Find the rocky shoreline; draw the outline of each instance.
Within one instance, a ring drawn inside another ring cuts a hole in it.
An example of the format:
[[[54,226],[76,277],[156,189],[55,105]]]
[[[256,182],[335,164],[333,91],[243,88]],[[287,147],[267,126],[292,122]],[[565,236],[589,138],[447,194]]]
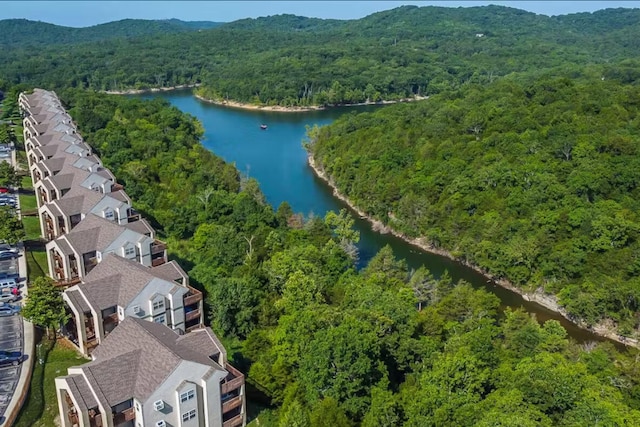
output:
[[[606,322],[590,327],[583,322],[570,315],[558,302],[556,296],[546,293],[541,287],[532,292],[525,292],[507,280],[496,277],[479,267],[468,262],[459,260],[446,250],[436,248],[423,238],[410,238],[385,225],[380,221],[369,216],[357,207],[344,195],[338,189],[335,184],[315,162],[313,155],[308,154],[308,164],[317,176],[324,181],[332,188],[334,196],[345,203],[362,218],[367,220],[371,224],[374,231],[385,234],[389,233],[422,250],[446,257],[473,269],[498,285],[521,295],[524,300],[534,302],[550,310],[559,314],[578,327],[603,337],[631,347],[640,348],[639,340],[619,335],[613,326]]]
[[[217,105],[247,110],[253,110],[275,112],[295,113],[302,112],[326,110],[333,107],[315,106],[295,107],[273,106],[257,105],[228,100],[214,100],[195,94],[194,96],[201,101]],[[373,105],[387,105],[405,102],[413,102],[428,99],[428,97],[417,96],[413,98],[407,98],[396,101],[388,101],[370,102],[347,104],[342,104],[334,107],[346,107]]]
[[[101,91],[102,93],[120,95],[131,95],[147,93],[153,93],[170,91],[184,89],[192,88],[200,86],[200,82],[195,84],[174,86],[166,87],[155,88],[143,89],[131,89],[120,91]]]

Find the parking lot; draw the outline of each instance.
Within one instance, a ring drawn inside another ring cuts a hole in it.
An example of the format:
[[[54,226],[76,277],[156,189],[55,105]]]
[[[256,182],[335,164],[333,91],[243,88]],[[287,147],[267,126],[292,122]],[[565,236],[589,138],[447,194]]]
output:
[[[13,351],[23,351],[23,322],[21,316],[17,315],[9,317],[0,317],[0,350]],[[0,367],[0,416],[4,414],[16,388],[23,364],[16,366],[12,366]]]

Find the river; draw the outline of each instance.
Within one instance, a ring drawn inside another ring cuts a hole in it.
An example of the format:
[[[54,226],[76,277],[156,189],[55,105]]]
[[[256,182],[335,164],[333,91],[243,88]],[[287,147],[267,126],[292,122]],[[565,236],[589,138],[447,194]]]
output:
[[[306,153],[302,146],[306,125],[322,125],[330,123],[341,115],[371,110],[381,107],[371,106],[340,108],[322,111],[287,113],[236,109],[203,102],[195,98],[190,91],[174,91],[154,94],[138,95],[145,98],[156,97],[164,98],[179,109],[196,117],[202,122],[205,130],[203,145],[228,162],[234,163],[241,172],[257,179],[268,202],[275,208],[283,201],[287,201],[295,212],[324,216],[327,211],[348,208],[344,203],[334,197],[330,188],[315,175],[307,163]],[[424,252],[394,236],[373,231],[369,223],[354,213],[355,227],[360,233],[359,252],[359,266],[363,265],[385,245],[389,245],[397,258],[406,260],[409,267],[416,269],[424,265],[438,278],[447,270],[454,282],[463,279],[476,288],[485,288],[500,298],[503,307],[522,307],[529,312],[534,313],[539,321],[556,319],[565,327],[572,338],[579,342],[606,339],[577,327],[560,315],[535,303],[524,300],[520,295],[496,285],[474,270],[442,256]],[[261,123],[269,127],[265,130],[260,128]]]

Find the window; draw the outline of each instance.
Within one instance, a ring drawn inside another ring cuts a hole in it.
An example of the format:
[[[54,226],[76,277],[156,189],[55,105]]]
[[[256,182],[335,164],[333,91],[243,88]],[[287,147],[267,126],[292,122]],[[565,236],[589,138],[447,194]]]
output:
[[[105,219],[112,220],[114,220],[114,212],[111,210],[105,210],[104,213]]]
[[[165,314],[160,314],[162,315],[154,316],[153,321],[156,323],[165,324],[166,318]]]
[[[153,302],[153,311],[164,309],[165,305],[164,304],[164,299],[160,299]]]
[[[194,389],[192,389],[185,392],[180,395],[180,399],[181,403],[183,403],[194,398],[195,397],[195,393]]]
[[[132,247],[126,247],[125,250],[125,256],[128,257],[129,257],[135,254],[135,247],[131,246]]]
[[[196,417],[196,410],[194,409],[182,414],[182,421],[185,422],[190,420]]]

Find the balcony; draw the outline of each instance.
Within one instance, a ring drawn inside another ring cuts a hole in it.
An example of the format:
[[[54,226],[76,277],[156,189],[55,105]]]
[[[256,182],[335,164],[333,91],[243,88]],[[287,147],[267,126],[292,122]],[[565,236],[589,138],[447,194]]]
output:
[[[186,328],[185,331],[187,333],[191,332],[194,330],[200,329],[204,326],[202,324],[198,323],[194,325]]]
[[[118,314],[117,312],[109,315],[104,316],[103,320],[104,324],[106,324],[118,322],[119,318],[118,319]]]
[[[151,245],[151,254],[153,255],[162,253],[166,250],[167,246],[165,243],[158,240],[154,240],[154,241]]]
[[[162,265],[166,263],[166,259],[164,257],[160,257],[158,258],[152,259],[152,267],[156,267]]]
[[[199,319],[201,315],[201,313],[199,309],[196,309],[185,314],[185,322],[188,322],[197,319]]]
[[[241,414],[223,423],[223,427],[234,427],[242,425],[244,420],[242,414]]]
[[[126,409],[121,412],[113,414],[113,425],[116,426],[125,422],[134,420],[135,418],[135,410],[133,407]]]
[[[203,300],[203,296],[201,292],[198,290],[188,285],[189,293],[185,295],[183,302],[184,307],[189,306],[198,303]]]
[[[229,412],[234,409],[241,406],[243,402],[242,396],[236,396],[224,402],[222,406],[222,412],[223,414]]]
[[[133,209],[128,209],[127,214],[127,220],[129,223],[137,221],[141,219],[141,217],[140,213],[139,213]]]
[[[57,287],[69,287],[77,284],[81,282],[80,278],[76,277],[75,278],[67,279],[63,279],[56,281],[54,285]]]
[[[224,368],[228,371],[228,374],[224,381],[221,385],[221,394],[223,395],[239,388],[244,385],[244,375],[230,364],[226,364]]]

